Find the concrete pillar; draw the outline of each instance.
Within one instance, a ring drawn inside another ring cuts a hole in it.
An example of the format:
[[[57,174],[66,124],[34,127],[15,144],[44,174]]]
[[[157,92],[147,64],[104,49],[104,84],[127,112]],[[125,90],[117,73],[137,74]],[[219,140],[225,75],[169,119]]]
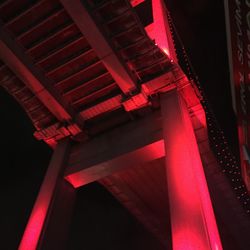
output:
[[[30,250],[61,249],[65,249],[65,240],[67,236],[67,231],[73,207],[75,196],[75,190],[63,177],[65,164],[67,161],[67,157],[69,150],[69,139],[64,139],[58,143],[52,157],[38,195],[19,246],[18,250]]]
[[[176,89],[161,95],[161,105],[163,121],[163,136],[165,144],[166,160],[166,170],[168,186],[172,235],[172,240],[173,250],[221,250],[222,248],[214,214],[207,185],[199,152],[188,110],[184,101]]]

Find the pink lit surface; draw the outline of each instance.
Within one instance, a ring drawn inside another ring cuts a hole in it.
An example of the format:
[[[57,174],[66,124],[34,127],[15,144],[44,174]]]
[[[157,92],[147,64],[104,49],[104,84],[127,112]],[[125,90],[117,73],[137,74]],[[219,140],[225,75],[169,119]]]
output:
[[[128,153],[121,155],[102,163],[91,166],[87,169],[83,169],[67,175],[65,178],[73,187],[77,188],[81,186],[85,185],[91,182],[95,181],[112,174],[116,172],[133,166],[138,165],[164,157],[165,155],[164,143],[162,139],[153,143]]]
[[[167,13],[163,0],[152,0],[153,17],[154,23],[154,27],[153,25],[154,31],[154,37],[156,45],[172,60],[177,61],[171,35],[170,28],[168,22],[166,13]]]
[[[162,109],[166,157],[166,165],[170,205],[171,222],[172,232],[172,242],[174,250],[192,250],[196,249],[205,250],[211,249],[216,250],[222,249],[219,235],[208,190],[196,141],[189,115],[184,103],[181,99],[176,90],[166,93],[162,95]]]
[[[19,246],[19,250],[33,250],[37,249],[37,245],[43,226],[46,217],[48,206],[45,201],[45,204],[40,204],[34,207],[25,231],[21,242]]]
[[[130,0],[131,5],[134,7],[144,2],[144,0]]]
[[[38,244],[40,236],[41,235],[46,218],[53,196],[55,189],[58,177],[60,173],[64,160],[65,151],[67,146],[67,141],[59,143],[54,153],[46,174],[40,190],[37,198],[26,227],[20,244],[18,250],[33,250],[37,249]]]

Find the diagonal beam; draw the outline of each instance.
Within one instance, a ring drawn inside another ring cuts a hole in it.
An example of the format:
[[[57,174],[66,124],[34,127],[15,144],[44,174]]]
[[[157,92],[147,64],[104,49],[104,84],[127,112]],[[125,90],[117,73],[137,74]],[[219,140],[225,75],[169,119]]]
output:
[[[67,228],[69,224],[76,193],[74,189],[68,183],[63,180],[62,175],[70,147],[70,140],[68,138],[59,142],[55,149],[39,192],[31,213],[22,238],[18,250],[64,249],[65,240],[67,233]]]
[[[165,156],[164,143],[162,139],[161,118],[158,113],[156,113],[144,119],[128,124],[109,132],[86,143],[81,144],[72,148],[67,168],[64,176],[75,188],[103,178],[121,170],[138,165],[146,163]]]
[[[124,93],[127,94],[136,89],[136,80],[130,71],[119,57],[112,48],[108,40],[104,37],[99,28],[80,0],[60,0],[60,1],[68,13],[74,21],[82,33],[86,38],[98,56],[102,61],[116,82]]]
[[[54,89],[53,84],[44,74],[39,68],[35,66],[31,59],[26,55],[24,49],[18,44],[14,40],[11,36],[5,29],[2,23],[0,23],[0,57],[11,70],[15,73],[17,77],[23,81],[26,85],[40,100],[56,118],[60,121],[71,123],[75,121],[78,126],[79,132],[83,122],[81,119],[70,106],[67,105],[57,91]]]

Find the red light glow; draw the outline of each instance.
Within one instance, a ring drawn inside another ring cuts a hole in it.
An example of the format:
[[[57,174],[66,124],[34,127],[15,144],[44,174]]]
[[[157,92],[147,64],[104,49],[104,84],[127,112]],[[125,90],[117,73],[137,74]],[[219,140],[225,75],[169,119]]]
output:
[[[44,204],[35,205],[32,212],[27,225],[21,242],[18,249],[21,250],[33,250],[37,249],[37,245],[43,226],[46,216],[48,208],[48,204],[44,203]]]
[[[26,227],[21,241],[18,250],[36,250],[38,246],[39,239],[42,232],[52,199],[55,191],[57,182],[59,177],[62,166],[64,166],[65,153],[67,149],[68,145],[68,139],[64,139],[66,140],[59,142],[55,150],[49,166],[44,179],[32,211]]]
[[[196,140],[188,111],[184,103],[176,90],[162,95],[162,109],[164,132],[166,156],[166,166],[170,204],[173,250],[192,250],[196,249],[205,250],[217,250],[222,249],[217,227],[206,182]]]
[[[108,160],[104,162],[98,163],[85,169],[83,163],[83,167],[69,173],[64,177],[74,188],[77,188],[112,174],[117,171],[128,168],[132,166],[141,164],[157,159],[161,158],[165,156],[164,141],[160,140],[155,142],[135,150],[118,156]]]
[[[166,13],[166,9],[164,4],[162,0],[152,0],[153,16],[154,23],[153,28],[153,32],[156,45],[173,61],[177,61],[176,59],[175,52],[173,44],[170,30]]]

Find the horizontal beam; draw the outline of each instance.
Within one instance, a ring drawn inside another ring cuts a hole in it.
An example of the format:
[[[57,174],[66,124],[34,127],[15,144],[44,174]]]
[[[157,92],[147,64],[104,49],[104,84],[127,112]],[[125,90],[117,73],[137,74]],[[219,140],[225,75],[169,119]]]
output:
[[[136,89],[136,78],[132,74],[123,61],[115,52],[112,48],[110,44],[101,32],[99,28],[80,0],[60,0],[60,1],[68,13],[74,21],[82,33],[86,38],[91,46],[95,51],[99,58],[103,62],[105,66],[112,76],[115,81],[119,86],[124,93],[127,94]]]
[[[128,124],[109,132],[86,143],[86,142],[72,148],[69,159],[68,166],[65,172],[65,177],[75,188],[97,180],[129,167],[146,163],[165,156],[164,144],[162,139],[161,118],[157,112],[146,118]]]
[[[136,165],[144,164],[151,161],[158,159],[165,156],[165,154],[162,131],[162,118],[160,112],[158,111],[153,113],[145,118],[126,124],[89,141],[72,146],[68,163],[65,171],[64,176],[74,187],[78,187],[96,181],[120,171]],[[205,135],[207,137],[206,127],[205,114],[200,104],[189,108],[189,112],[198,145],[202,153],[204,150],[204,146],[202,143]],[[179,90],[181,95],[183,90]]]
[[[23,81],[26,85],[36,96],[48,109],[59,121],[68,122],[75,121],[79,127],[79,132],[82,125],[81,118],[76,114],[72,108],[65,103],[60,95],[56,91],[53,87],[52,83],[43,73],[40,69],[36,67],[32,61],[25,53],[24,49],[18,44],[15,41],[11,36],[5,29],[2,23],[0,23],[0,57],[11,70],[15,73],[17,77]]]
[[[97,163],[93,165],[86,168],[84,166],[84,162],[82,163],[83,168],[75,172],[66,175],[65,179],[67,180],[76,188],[101,179],[114,173],[130,167],[141,165],[154,160],[161,158],[165,156],[164,143],[163,139],[150,144],[138,149],[118,156],[114,158],[104,162]]]

